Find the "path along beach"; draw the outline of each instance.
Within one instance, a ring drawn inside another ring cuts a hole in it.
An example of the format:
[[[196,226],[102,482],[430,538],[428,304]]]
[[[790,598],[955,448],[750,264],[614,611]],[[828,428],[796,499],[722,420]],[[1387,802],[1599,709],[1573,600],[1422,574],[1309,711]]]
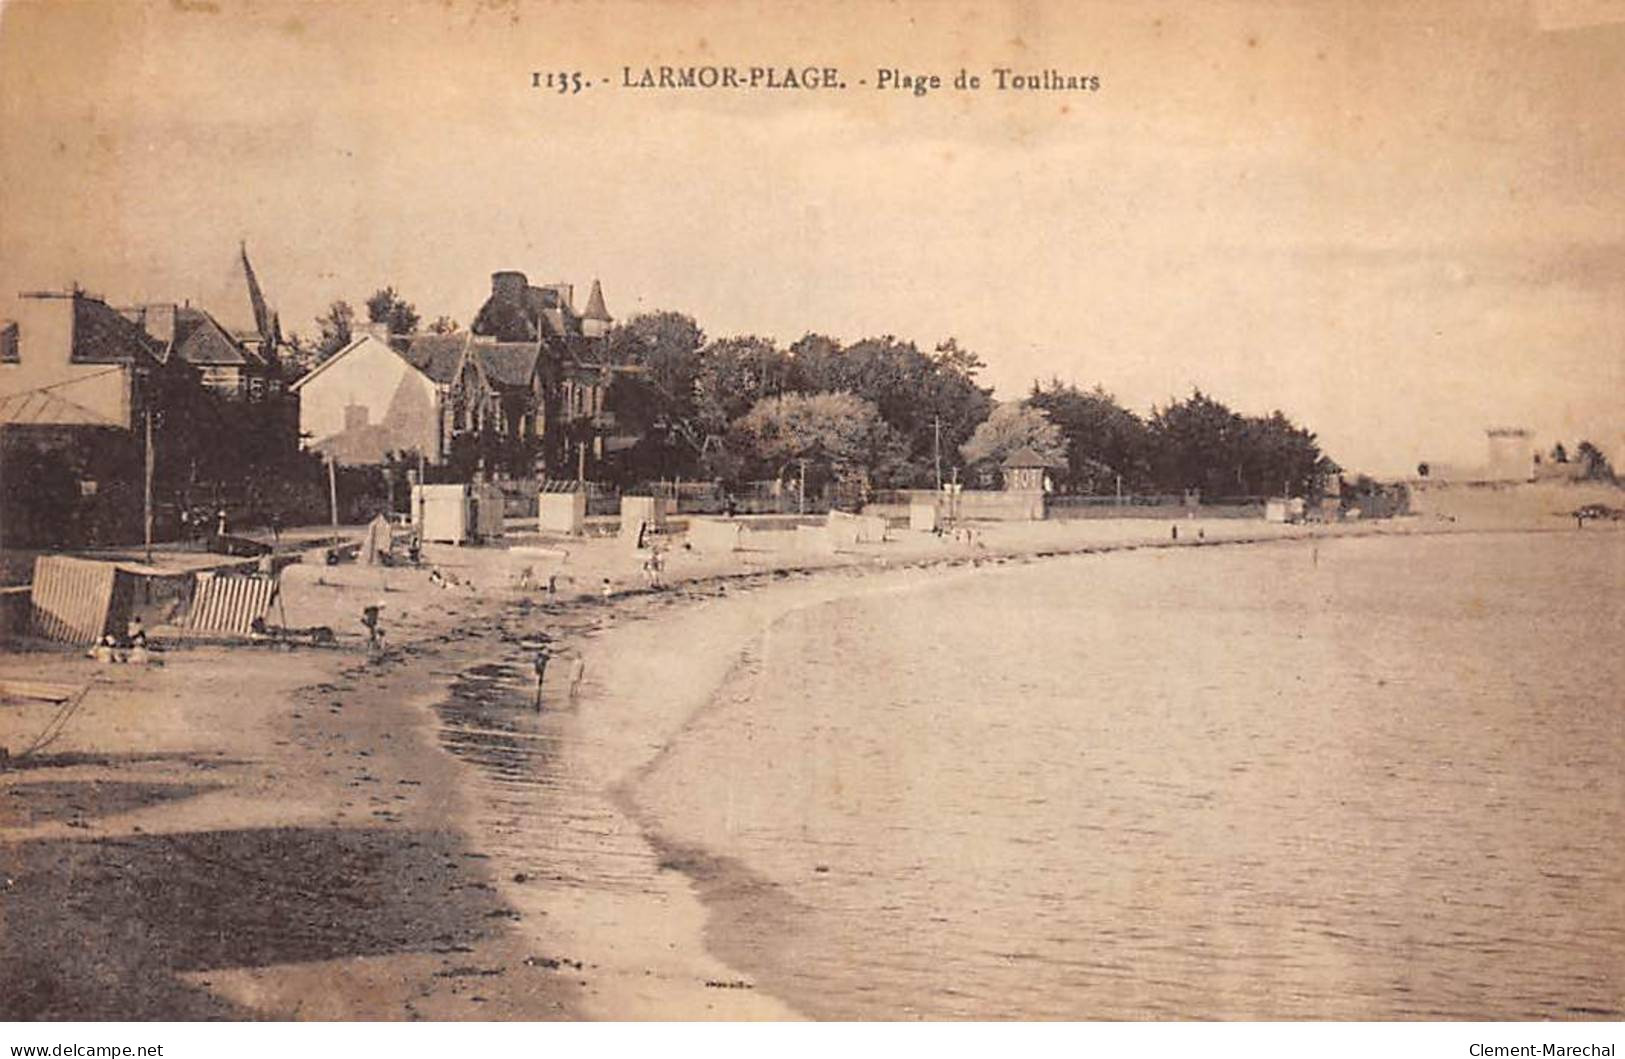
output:
[[[810,560],[787,552],[673,556],[664,591],[637,591],[636,559],[606,540],[576,546],[559,596],[514,587],[514,561],[495,548],[432,555],[460,584],[433,588],[424,571],[342,568],[324,588],[336,618],[381,597],[391,646],[381,660],[347,649],[185,648],[146,671],[29,653],[0,657],[0,671],[92,682],[83,708],[56,743],[0,773],[0,1011],[9,1019],[255,1018],[1619,1017],[1623,883],[1617,842],[1598,847],[1597,828],[1618,825],[1620,724],[1586,688],[1622,676],[1612,661],[1557,681],[1556,697],[1509,692],[1483,746],[1458,744],[1463,728],[1394,726],[1419,697],[1390,698],[1377,682],[1426,681],[1374,595],[1348,591],[1385,567],[1397,582],[1476,571],[1483,591],[1441,601],[1431,621],[1460,624],[1496,587],[1481,564],[1539,550],[1541,561],[1583,550],[1562,575],[1615,606],[1584,616],[1526,577],[1523,628],[1586,622],[1618,637],[1622,532],[1546,518],[1536,534],[1417,519],[1343,529],[1190,522],[1176,545],[1165,523],[1107,522],[991,527],[977,548],[920,537]],[[1573,671],[1565,637],[1472,628],[1423,692],[1455,710],[1447,688],[1512,679],[1484,668],[1519,642]],[[1540,951],[1566,952],[1568,975],[1543,992],[1511,970]],[[536,714],[531,656],[544,632],[557,652]],[[1420,856],[1434,836],[1455,829],[1495,848]],[[1450,987],[1452,935],[1489,978]],[[6,706],[0,742],[20,743],[39,713]],[[1121,655],[1162,631],[1182,637],[1183,655]],[[1115,667],[1083,673],[1056,657],[1100,658],[1110,643]],[[1531,746],[1541,724],[1561,721],[1568,744]],[[1534,813],[1540,827],[1503,832],[1491,823]],[[586,678],[572,700],[569,663],[579,652]],[[1370,675],[1364,701],[1349,701],[1347,679]],[[1524,758],[1482,759],[1500,745],[1522,747]],[[1349,724],[1357,708],[1384,722]]]

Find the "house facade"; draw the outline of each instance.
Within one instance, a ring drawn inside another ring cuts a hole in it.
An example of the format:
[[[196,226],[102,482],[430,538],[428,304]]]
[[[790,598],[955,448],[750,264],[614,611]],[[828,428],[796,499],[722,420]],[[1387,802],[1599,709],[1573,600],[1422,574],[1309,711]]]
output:
[[[414,452],[462,477],[476,468],[520,476],[574,477],[589,474],[615,441],[613,417],[604,409],[608,388],[618,369],[608,363],[605,339],[612,324],[600,285],[594,280],[585,309],[576,309],[571,284],[532,285],[522,272],[493,273],[492,290],[467,332],[390,335],[378,324],[363,325],[363,334],[293,385],[300,402],[300,424],[307,446],[348,463],[381,463],[392,453]]]
[[[62,546],[130,538],[140,535],[149,425],[159,470],[171,478],[191,465],[188,450],[193,438],[216,424],[195,370],[179,359],[164,359],[160,345],[103,300],[76,288],[67,291],[30,293],[18,298],[15,320],[0,321],[0,462],[6,467],[0,504],[6,515],[0,528],[7,546]]]
[[[306,447],[346,464],[383,463],[390,453],[416,452],[431,462],[440,463],[446,454],[441,442],[441,425],[447,386],[422,366],[413,363],[391,344],[386,335],[376,330],[363,332],[291,386],[298,399],[300,435]]]
[[[166,366],[161,345],[99,298],[75,288],[68,291],[29,292],[18,296],[14,319],[0,322],[0,333],[6,335],[0,353],[0,422],[108,426],[131,430],[142,424],[152,384],[167,378],[184,383],[196,377],[183,365]]]

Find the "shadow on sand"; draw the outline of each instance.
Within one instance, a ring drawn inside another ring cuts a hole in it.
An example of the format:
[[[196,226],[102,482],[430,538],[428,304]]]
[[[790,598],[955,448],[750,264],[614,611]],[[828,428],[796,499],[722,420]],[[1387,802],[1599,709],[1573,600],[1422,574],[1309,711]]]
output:
[[[181,1020],[286,1017],[285,1013],[247,1011],[174,977],[178,973],[417,951],[457,951],[488,935],[510,912],[469,867],[464,848],[453,834],[402,829],[326,829],[287,828],[144,835],[103,840],[21,842],[0,850],[0,1019]]]

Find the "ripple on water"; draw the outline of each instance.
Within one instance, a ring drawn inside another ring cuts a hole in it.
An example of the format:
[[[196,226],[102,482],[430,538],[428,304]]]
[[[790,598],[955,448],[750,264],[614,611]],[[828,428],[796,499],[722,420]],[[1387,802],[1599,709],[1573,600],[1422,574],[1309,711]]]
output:
[[[1597,534],[1348,540],[1297,546],[1088,557],[1015,568],[880,599],[855,599],[795,613],[781,621],[641,786],[637,798],[674,844],[713,851],[765,885],[716,891],[712,947],[802,1010],[827,1017],[1240,1018],[1616,1018],[1625,981],[1624,729],[1617,716],[1625,659],[1615,648],[1625,621],[1625,536]]]

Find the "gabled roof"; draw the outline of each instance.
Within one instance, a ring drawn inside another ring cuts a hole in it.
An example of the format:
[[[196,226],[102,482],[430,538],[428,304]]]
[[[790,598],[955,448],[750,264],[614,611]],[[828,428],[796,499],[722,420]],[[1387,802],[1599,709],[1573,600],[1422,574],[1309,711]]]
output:
[[[447,334],[432,333],[404,336],[390,343],[411,365],[437,383],[448,384],[454,381],[471,339],[467,331]]]
[[[494,385],[523,388],[529,387],[540,355],[539,343],[496,342],[492,343],[479,342],[474,344],[473,349],[481,364],[487,381]]]
[[[1002,464],[1003,468],[1011,469],[1034,468],[1048,468],[1053,465],[1052,461],[1047,460],[1038,454],[1030,447],[1022,447],[1011,453]]]
[[[206,311],[189,307],[178,307],[175,312],[175,336],[172,347],[172,352],[186,362],[195,365],[232,365],[258,368],[268,365],[266,358],[241,344]]]
[[[377,345],[404,360],[416,370],[424,374],[423,369],[414,364],[395,346],[369,333],[363,333],[354,337],[350,343],[334,353],[308,372],[290,384],[289,388],[296,393],[331,366],[364,345],[370,343]]]
[[[140,327],[100,300],[75,293],[73,297],[73,331],[70,361],[77,363],[103,363],[108,364],[157,363],[162,347]]]

